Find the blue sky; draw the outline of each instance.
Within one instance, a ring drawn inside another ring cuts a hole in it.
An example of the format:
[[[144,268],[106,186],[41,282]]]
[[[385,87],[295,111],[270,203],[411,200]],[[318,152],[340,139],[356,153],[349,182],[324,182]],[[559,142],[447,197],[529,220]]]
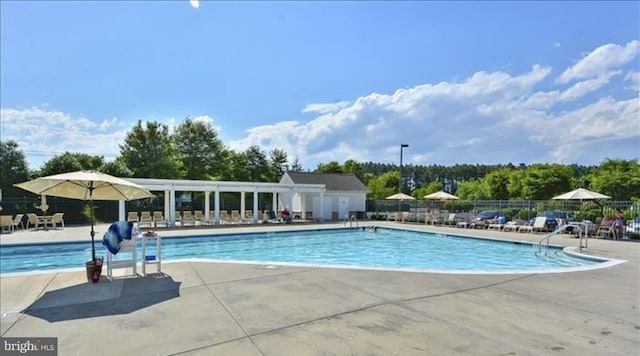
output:
[[[201,1],[197,10],[186,1],[0,1],[0,105],[0,139],[15,139],[26,153],[31,169],[63,151],[104,155],[108,161],[117,156],[119,143],[138,120],[156,120],[174,127],[187,116],[213,123],[226,146],[240,151],[255,143],[267,151],[277,146],[300,160],[306,168],[314,169],[319,162],[354,160],[398,163],[400,143],[410,144],[404,151],[404,163],[425,164],[569,163],[598,164],[606,158],[640,158],[639,90],[640,84],[640,2],[225,2]]]

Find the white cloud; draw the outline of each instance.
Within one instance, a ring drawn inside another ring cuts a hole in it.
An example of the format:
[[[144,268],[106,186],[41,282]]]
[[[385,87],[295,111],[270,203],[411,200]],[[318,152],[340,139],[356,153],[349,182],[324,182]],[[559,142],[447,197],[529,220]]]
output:
[[[505,163],[561,162],[566,163],[598,164],[606,157],[638,158],[640,104],[636,94],[629,98],[629,91],[615,90],[621,81],[612,80],[623,68],[614,68],[620,61],[599,60],[596,66],[593,52],[617,53],[635,46],[631,43],[623,47],[612,45],[599,47],[562,75],[571,80],[580,79],[569,88],[560,89],[547,79],[554,69],[537,65],[522,73],[478,71],[461,80],[422,84],[388,93],[374,93],[338,103],[307,105],[302,112],[317,114],[310,121],[290,120],[250,128],[243,139],[224,142],[232,149],[242,151],[255,143],[267,152],[274,148],[285,149],[291,159],[298,157],[306,168],[314,168],[320,162],[354,160],[394,163],[399,161],[399,144],[406,143],[411,146],[403,151],[406,164]],[[62,152],[67,151],[115,156],[124,137],[135,123],[115,118],[100,121],[49,109],[36,107],[28,109],[3,108],[1,112],[2,139],[16,139],[24,151]],[[624,84],[632,83],[637,87],[640,80],[638,70],[626,69]],[[172,129],[181,121],[174,118],[150,119],[168,124]],[[213,118],[204,114],[193,119],[214,124]]]
[[[305,113],[321,113],[319,114],[332,113],[338,111],[343,108],[351,104],[347,101],[339,101],[341,102],[328,103],[324,103],[310,104],[306,105],[302,112]]]
[[[623,72],[619,70],[602,74],[595,78],[575,83],[573,86],[567,89],[560,94],[559,100],[564,101],[569,101],[574,100],[586,94],[594,91],[598,89],[609,82],[612,77]]]
[[[555,81],[560,84],[565,84],[573,80],[595,77],[614,69],[618,68],[630,62],[636,58],[640,52],[640,41],[636,40],[632,40],[624,46],[613,44],[607,44],[599,47],[586,55],[574,65],[566,69]]]
[[[640,91],[640,71],[631,71],[626,74],[625,79],[626,80],[630,82],[631,82],[631,89],[633,90]]]
[[[314,168],[317,163],[335,160],[342,163],[345,159],[397,163],[400,143],[409,143],[410,147],[404,151],[407,163],[426,164],[534,162],[580,162],[584,164],[597,164],[607,157],[636,157],[635,148],[627,143],[631,138],[640,139],[640,133],[635,122],[638,115],[638,101],[612,98],[599,99],[598,92],[608,86],[612,77],[621,73],[616,69],[599,73],[595,78],[582,81],[562,91],[543,85],[553,68],[534,65],[529,72],[513,75],[500,71],[492,72],[480,71],[458,82],[443,82],[399,89],[390,94],[375,93],[357,98],[349,105],[336,112],[325,113],[307,122],[290,121],[251,129],[245,139],[234,142],[234,147],[245,148],[250,144],[260,144],[267,149],[279,147],[296,156],[309,168]],[[611,148],[597,146],[599,151],[589,150],[589,142],[606,139]],[[626,133],[598,135],[599,129],[610,130],[615,127]],[[575,104],[576,99],[585,98],[588,93],[594,94],[592,102]]]

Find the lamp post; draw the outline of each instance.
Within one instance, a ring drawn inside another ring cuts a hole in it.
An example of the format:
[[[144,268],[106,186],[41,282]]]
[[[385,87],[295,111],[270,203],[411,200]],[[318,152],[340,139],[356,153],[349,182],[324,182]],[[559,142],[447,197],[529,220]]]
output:
[[[399,176],[399,193],[402,193],[402,169],[403,153],[403,149],[409,147],[409,145],[407,144],[401,144],[400,149],[400,157]],[[400,214],[401,206],[402,199],[398,199],[398,214]]]
[[[403,153],[403,149],[409,147],[409,145],[407,144],[401,144],[400,149],[400,157],[399,176],[399,193],[402,193],[402,171]]]

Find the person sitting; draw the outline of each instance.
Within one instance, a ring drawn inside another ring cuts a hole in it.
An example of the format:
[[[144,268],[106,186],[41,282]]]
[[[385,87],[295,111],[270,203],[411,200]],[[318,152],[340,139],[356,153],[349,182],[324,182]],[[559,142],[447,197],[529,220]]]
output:
[[[290,223],[292,222],[291,215],[288,209],[285,207],[281,212],[281,217],[282,221],[286,223]]]

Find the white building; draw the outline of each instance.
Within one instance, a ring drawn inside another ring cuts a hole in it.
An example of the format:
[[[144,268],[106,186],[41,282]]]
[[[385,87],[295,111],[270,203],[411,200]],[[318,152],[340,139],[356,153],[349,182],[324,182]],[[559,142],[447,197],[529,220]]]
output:
[[[341,220],[352,214],[361,215],[366,211],[366,195],[369,191],[355,175],[349,174],[321,173],[293,172],[286,172],[280,180],[280,184],[289,185],[321,185],[325,187],[323,195],[303,192],[294,192],[291,197],[281,194],[279,202],[281,207],[287,207],[294,214],[307,219],[326,220]]]

